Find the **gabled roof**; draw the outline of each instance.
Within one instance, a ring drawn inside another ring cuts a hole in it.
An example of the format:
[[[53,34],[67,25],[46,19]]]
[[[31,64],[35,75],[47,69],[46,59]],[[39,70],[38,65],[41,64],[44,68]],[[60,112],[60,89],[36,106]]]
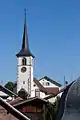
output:
[[[47,94],[52,94],[57,95],[59,92],[59,88],[57,87],[47,87],[45,88],[47,92]]]
[[[16,109],[11,105],[3,99],[0,97],[0,105],[6,109],[7,111],[20,120],[31,120],[29,118],[24,115],[19,111]]]
[[[26,100],[25,100],[14,105],[12,106],[16,107],[24,104],[35,103],[33,102],[37,103],[41,102],[42,103],[47,103],[48,101],[44,99],[36,97],[32,97],[34,98],[30,98]]]
[[[43,79],[45,79],[53,84],[54,84],[59,87],[63,86],[59,83],[50,78],[46,76],[45,76],[41,78],[40,77],[39,81]]]
[[[20,97],[18,97],[13,100],[8,101],[9,104],[13,105],[18,103],[24,100]]]
[[[18,97],[18,95],[6,88],[4,86],[0,85],[0,91],[1,91],[7,94],[12,97],[14,95],[16,97]]]
[[[34,77],[34,81],[38,87],[40,91],[45,93],[46,94],[54,94],[55,95],[59,93],[59,88],[57,87],[43,87],[43,85],[38,81],[40,80],[36,80]]]

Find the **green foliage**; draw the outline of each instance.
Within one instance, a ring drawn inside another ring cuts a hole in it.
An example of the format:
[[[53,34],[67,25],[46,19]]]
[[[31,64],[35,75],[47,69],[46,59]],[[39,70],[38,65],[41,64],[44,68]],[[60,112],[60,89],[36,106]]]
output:
[[[60,98],[57,98],[55,102],[53,104],[49,103],[47,103],[46,112],[45,110],[46,116],[46,120],[56,120],[57,115],[58,111],[59,103]]]
[[[13,89],[14,83],[9,81],[5,86],[7,88],[12,91],[13,91]]]
[[[54,108],[53,104],[49,103],[47,103],[46,112],[45,110],[46,114],[46,120],[53,120],[54,112]]]
[[[54,120],[56,119],[58,112],[59,104],[60,98],[57,98],[53,105],[54,107]]]
[[[56,100],[54,103],[52,103],[48,102],[46,106],[45,112],[45,116],[46,116],[45,120],[56,120],[57,115],[58,111],[60,98],[58,96]]]

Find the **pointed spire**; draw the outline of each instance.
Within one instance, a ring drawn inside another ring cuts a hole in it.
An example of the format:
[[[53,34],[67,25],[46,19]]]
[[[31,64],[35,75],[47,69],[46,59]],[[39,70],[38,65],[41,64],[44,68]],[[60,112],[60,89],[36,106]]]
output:
[[[26,8],[25,10],[24,23],[24,30],[23,34],[22,47],[20,52],[16,55],[17,57],[22,56],[30,56],[34,57],[30,51],[29,49],[28,36],[27,31],[26,18]]]
[[[26,21],[26,9],[25,11],[24,24],[24,29],[23,38],[22,49],[29,49],[28,40],[27,30]]]

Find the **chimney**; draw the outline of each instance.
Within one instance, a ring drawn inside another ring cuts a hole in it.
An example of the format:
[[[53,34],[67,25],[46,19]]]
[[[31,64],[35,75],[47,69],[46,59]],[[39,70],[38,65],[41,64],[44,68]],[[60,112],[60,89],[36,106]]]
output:
[[[67,88],[68,84],[68,81],[65,81],[65,85]]]

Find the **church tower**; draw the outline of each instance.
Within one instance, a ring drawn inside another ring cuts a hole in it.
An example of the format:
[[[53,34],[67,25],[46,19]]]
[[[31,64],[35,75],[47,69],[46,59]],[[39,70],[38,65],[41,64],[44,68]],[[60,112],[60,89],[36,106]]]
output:
[[[34,56],[30,51],[29,47],[28,38],[27,30],[26,19],[26,12],[25,12],[24,27],[23,37],[22,42],[22,47],[19,53],[17,55],[16,53],[18,63],[17,61],[17,93],[22,89],[23,89],[29,94],[31,95],[29,96],[33,96],[31,94],[33,90],[33,70]]]

